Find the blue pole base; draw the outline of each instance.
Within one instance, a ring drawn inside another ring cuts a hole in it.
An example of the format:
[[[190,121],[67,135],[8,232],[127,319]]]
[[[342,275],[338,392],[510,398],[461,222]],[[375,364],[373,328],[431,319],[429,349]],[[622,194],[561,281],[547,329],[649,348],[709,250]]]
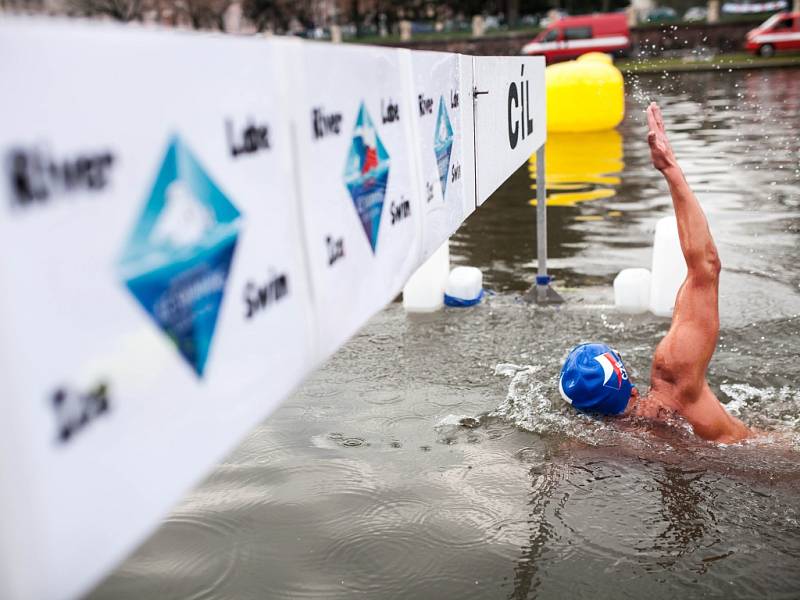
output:
[[[552,278],[547,275],[543,276],[537,276],[535,284],[524,295],[525,300],[539,304],[559,304],[565,302],[564,298],[551,287]]]

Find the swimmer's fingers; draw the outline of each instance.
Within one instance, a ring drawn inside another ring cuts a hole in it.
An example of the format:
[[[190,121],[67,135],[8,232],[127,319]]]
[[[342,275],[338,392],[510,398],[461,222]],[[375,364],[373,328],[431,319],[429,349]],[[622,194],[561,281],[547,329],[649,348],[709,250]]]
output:
[[[647,140],[649,145],[652,151],[656,149],[656,137],[657,135],[655,131],[651,131],[648,133]]]
[[[657,123],[661,131],[665,133],[665,128],[664,124],[663,117],[660,107],[656,104],[654,104],[654,115]]]
[[[647,138],[648,144],[650,148],[653,166],[657,169],[662,171],[674,163],[674,157],[668,141],[665,135],[660,131],[649,131]]]
[[[664,125],[664,115],[661,114],[661,107],[656,103],[656,121],[661,130],[664,135],[667,135],[667,129]]]
[[[647,115],[649,130],[647,138],[651,150],[659,150],[658,145],[659,139],[664,139],[662,132],[658,125],[655,113],[655,103],[651,103],[647,110]]]
[[[649,129],[651,133],[655,133],[657,131],[658,127],[654,112],[655,103],[651,103],[648,107],[646,111],[647,120]]]
[[[647,109],[648,126],[651,131],[661,132],[666,134],[662,114],[659,106],[655,102],[651,102]]]
[[[652,131],[648,133],[647,139],[651,154],[651,160],[654,167],[660,170],[664,167],[665,153],[663,147],[659,145],[658,136],[656,132]]]

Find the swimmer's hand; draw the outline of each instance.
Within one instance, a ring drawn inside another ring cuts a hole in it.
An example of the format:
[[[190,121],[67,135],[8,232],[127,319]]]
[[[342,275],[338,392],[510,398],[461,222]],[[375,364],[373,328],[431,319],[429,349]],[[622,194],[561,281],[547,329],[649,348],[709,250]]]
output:
[[[662,116],[660,109],[655,102],[651,102],[646,111],[649,130],[648,135],[648,143],[650,147],[652,164],[655,168],[662,172],[674,167],[678,167],[676,159],[666,134]]]

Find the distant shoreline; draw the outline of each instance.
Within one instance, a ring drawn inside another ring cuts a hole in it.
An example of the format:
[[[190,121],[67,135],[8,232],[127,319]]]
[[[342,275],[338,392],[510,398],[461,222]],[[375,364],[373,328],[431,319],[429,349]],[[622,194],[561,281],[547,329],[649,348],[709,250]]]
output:
[[[731,70],[754,69],[789,67],[795,66],[800,67],[800,53],[787,54],[768,58],[764,58],[745,53],[734,53],[730,54],[719,54],[708,60],[687,61],[681,57],[672,58],[622,59],[614,63],[624,74],[641,74],[685,72],[721,71],[727,69]]]

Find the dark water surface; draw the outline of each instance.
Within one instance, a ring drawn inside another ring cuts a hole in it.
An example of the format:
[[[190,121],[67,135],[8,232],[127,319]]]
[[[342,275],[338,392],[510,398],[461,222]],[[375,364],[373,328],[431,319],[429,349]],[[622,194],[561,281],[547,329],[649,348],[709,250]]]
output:
[[[548,138],[548,164],[551,267],[568,302],[560,308],[529,306],[519,299],[536,272],[532,175],[525,165],[453,238],[454,262],[482,267],[487,285],[498,293],[477,307],[409,318],[396,302],[372,320],[184,501],[140,549],[92,593],[91,598],[612,598],[741,597],[797,598],[800,594],[800,152],[800,69],[644,77],[628,81],[628,116],[618,131]],[[723,261],[720,343],[709,373],[711,386],[730,410],[768,433],[758,441],[727,447],[697,441],[685,427],[595,421],[575,414],[561,402],[555,385],[560,362],[572,344],[604,339],[620,350],[635,381],[646,388],[652,351],[670,322],[650,316],[628,316],[615,312],[610,284],[620,268],[649,265],[654,221],[672,211],[666,186],[649,164],[643,109],[649,99],[661,101],[676,152],[709,217]]]

